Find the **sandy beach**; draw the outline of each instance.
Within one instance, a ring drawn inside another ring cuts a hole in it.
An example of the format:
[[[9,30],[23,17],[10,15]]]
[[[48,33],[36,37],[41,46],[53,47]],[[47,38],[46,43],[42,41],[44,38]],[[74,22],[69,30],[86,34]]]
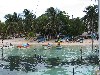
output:
[[[47,45],[49,43],[53,45],[57,45],[58,44],[54,41],[56,40],[52,40],[48,41],[41,43],[43,42],[38,43],[37,41],[26,40],[23,38],[17,38],[13,39],[9,39],[3,40],[3,44],[1,39],[0,42],[0,46],[3,45],[7,45],[5,44],[10,43],[16,46],[19,45],[21,45],[25,43],[29,43],[31,45],[36,45],[34,46],[39,45]],[[92,44],[92,40],[90,39],[84,39],[83,43],[77,42],[62,42],[61,45],[66,45],[64,46],[69,45],[84,45],[82,46],[87,45],[91,45]],[[96,40],[95,39],[93,44],[95,45],[98,45],[100,43]]]

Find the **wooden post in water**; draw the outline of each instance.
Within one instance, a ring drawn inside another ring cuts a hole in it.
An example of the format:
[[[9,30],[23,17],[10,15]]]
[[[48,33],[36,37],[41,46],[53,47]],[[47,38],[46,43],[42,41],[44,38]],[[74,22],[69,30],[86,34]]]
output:
[[[2,61],[3,59],[3,50],[4,44],[1,49],[2,49]],[[3,38],[2,40],[2,45],[3,43]]]
[[[3,42],[4,38],[4,34],[2,32],[2,45],[3,45],[1,49],[2,49],[2,61],[3,59],[3,46],[4,48]]]
[[[73,75],[74,75],[74,66],[73,68]]]
[[[3,59],[3,46],[2,48],[2,61]]]
[[[93,18],[92,20],[92,24],[91,22],[92,26],[92,53],[93,51],[93,44],[94,40],[93,42],[94,37],[93,32],[94,34],[94,29],[93,22]]]
[[[82,46],[80,50],[81,52],[81,63],[82,61]]]
[[[93,40],[95,36],[94,36],[93,32],[94,34],[94,27],[93,22],[93,18],[91,19],[92,31],[92,51],[93,53],[94,45],[93,47],[94,40]],[[97,0],[95,0],[95,1],[96,1]]]

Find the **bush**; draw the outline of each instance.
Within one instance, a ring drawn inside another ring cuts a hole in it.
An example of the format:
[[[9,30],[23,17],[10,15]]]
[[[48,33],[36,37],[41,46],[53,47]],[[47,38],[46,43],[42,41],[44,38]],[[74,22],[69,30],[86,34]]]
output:
[[[29,32],[28,35],[30,37],[34,37],[35,36],[34,32]]]

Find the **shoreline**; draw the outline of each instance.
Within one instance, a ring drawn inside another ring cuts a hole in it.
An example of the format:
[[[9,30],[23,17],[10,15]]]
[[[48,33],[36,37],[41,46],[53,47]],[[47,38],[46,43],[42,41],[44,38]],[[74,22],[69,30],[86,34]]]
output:
[[[3,44],[1,39],[0,42],[0,47],[2,45],[6,45],[8,43],[9,44],[10,43],[16,46],[19,45],[21,45],[25,43],[29,43],[31,45],[36,45],[34,46],[41,45],[47,45],[49,43],[55,46],[56,45],[58,44],[54,41],[56,40],[53,40],[47,41],[43,43],[41,42],[39,43],[36,41],[24,40],[24,38],[16,38],[14,39],[9,39],[3,40]],[[62,42],[61,45],[68,46],[66,45],[72,46],[77,45],[81,46],[80,45],[82,46],[83,44],[83,46],[88,45],[92,45],[92,40],[90,39],[86,39],[82,42],[84,43],[76,42],[68,42],[70,43],[66,42]],[[93,44],[95,45],[99,45],[99,42],[96,40],[95,39]]]

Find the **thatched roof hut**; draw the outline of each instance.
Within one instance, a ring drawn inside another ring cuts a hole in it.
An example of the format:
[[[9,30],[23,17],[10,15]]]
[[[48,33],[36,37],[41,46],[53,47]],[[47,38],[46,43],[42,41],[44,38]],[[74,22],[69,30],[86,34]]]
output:
[[[86,38],[91,38],[91,34],[89,34],[86,32],[85,32],[81,35],[79,36]]]

